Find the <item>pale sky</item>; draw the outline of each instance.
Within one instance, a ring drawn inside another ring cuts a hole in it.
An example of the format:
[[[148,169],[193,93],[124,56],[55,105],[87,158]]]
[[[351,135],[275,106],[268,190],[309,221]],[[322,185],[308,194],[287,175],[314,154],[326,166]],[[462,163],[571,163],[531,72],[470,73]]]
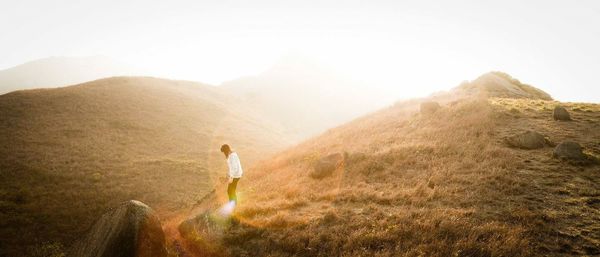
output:
[[[82,56],[105,55],[152,72],[154,76],[201,81],[217,85],[240,76],[258,74],[271,66],[281,57],[290,53],[304,55],[334,69],[351,78],[391,90],[399,99],[427,95],[432,92],[451,88],[464,80],[472,80],[482,73],[493,70],[505,71],[524,82],[539,87],[561,101],[600,102],[600,11],[600,1],[523,1],[398,1],[192,1],[80,1],[38,1],[24,0],[14,1],[0,0],[0,70],[25,62],[51,56]]]

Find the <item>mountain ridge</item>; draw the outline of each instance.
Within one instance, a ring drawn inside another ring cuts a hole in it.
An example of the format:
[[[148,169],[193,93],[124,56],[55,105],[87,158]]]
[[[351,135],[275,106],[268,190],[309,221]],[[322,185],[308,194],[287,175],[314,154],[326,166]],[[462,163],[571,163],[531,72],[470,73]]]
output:
[[[298,138],[303,139],[317,135],[329,128],[392,103],[387,95],[381,90],[376,90],[365,84],[347,79],[337,74],[332,70],[318,65],[310,60],[292,57],[288,57],[281,60],[268,70],[256,76],[247,76],[224,82],[219,86],[249,105],[262,112],[265,116],[286,126],[290,132],[298,134]]]
[[[86,82],[107,77],[129,75],[139,75],[145,72],[110,58],[103,56],[77,57],[60,57],[56,56],[39,59],[31,61],[9,68],[0,71],[0,94],[4,94],[12,91],[19,90],[39,88],[47,88],[65,86]]]

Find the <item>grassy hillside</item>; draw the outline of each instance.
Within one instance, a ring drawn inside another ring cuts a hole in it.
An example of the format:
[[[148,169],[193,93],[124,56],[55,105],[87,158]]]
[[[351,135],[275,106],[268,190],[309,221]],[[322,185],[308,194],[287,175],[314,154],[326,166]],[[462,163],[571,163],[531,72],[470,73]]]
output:
[[[589,155],[600,157],[600,104],[559,103],[555,101],[524,98],[495,98],[469,96],[460,100],[444,102],[441,109],[430,115],[419,114],[417,101],[401,103],[329,131],[255,166],[240,183],[240,204],[234,214],[234,222],[218,231],[201,229],[207,225],[200,222],[193,231],[187,226],[181,229],[188,251],[202,256],[219,255],[242,256],[543,256],[600,255],[600,165],[579,165],[552,158],[552,146],[534,150],[514,149],[505,144],[505,137],[529,130],[538,131],[557,143],[567,140],[578,141]],[[317,159],[332,153],[343,153],[344,164],[328,177],[316,179],[309,176]],[[218,207],[225,200],[220,193],[197,207],[190,217]],[[552,120],[552,109],[559,104],[570,110],[574,121],[560,122]],[[437,100],[455,98],[447,95]],[[506,96],[512,96],[512,92],[501,92]]]
[[[136,199],[147,203],[165,217],[174,210],[186,209],[212,189],[218,175],[225,174],[223,157],[219,150],[221,143],[229,143],[239,152],[244,164],[251,164],[264,154],[275,151],[288,143],[278,126],[258,118],[247,108],[237,105],[215,88],[195,83],[136,77],[115,77],[63,88],[21,91],[0,95],[0,256],[26,256],[36,245],[57,242],[67,246],[85,231],[94,220],[107,209],[125,200]]]

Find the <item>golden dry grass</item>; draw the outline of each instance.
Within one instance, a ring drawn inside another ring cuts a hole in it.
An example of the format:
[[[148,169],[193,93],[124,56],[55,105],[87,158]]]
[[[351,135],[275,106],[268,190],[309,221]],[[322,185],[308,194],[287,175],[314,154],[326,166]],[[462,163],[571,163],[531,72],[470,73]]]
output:
[[[600,181],[599,165],[577,166],[551,158],[552,147],[530,150],[513,149],[504,144],[504,137],[525,130],[535,130],[545,134],[553,141],[574,140],[582,144],[588,153],[598,155],[600,148],[599,141],[600,105],[588,104],[560,103],[572,111],[573,122],[559,122],[552,120],[552,109],[558,102],[540,100],[493,98],[489,99],[466,99],[450,102],[430,117],[417,114],[414,102],[402,103],[329,131],[253,167],[240,182],[240,204],[234,215],[234,223],[218,234],[196,232],[183,235],[186,239],[210,246],[196,249],[197,254],[207,256],[214,254],[229,256],[527,256],[546,255],[559,256],[600,254],[600,190],[596,187]],[[345,153],[345,164],[330,177],[315,181],[308,175],[316,158],[335,152]],[[194,214],[212,208],[225,201],[223,193],[198,207]]]
[[[525,99],[459,97],[455,95],[438,95],[431,98],[444,106],[433,115],[419,115],[418,100],[406,101],[343,125],[258,163],[246,171],[239,188],[240,205],[234,214],[233,223],[217,219],[221,229],[215,233],[193,231],[180,237],[177,227],[187,216],[187,210],[215,186],[217,194],[212,194],[193,209],[191,216],[216,208],[225,201],[224,184],[215,185],[216,175],[225,170],[225,162],[218,148],[223,141],[231,142],[247,167],[287,143],[276,125],[263,121],[250,111],[229,101],[218,90],[193,83],[145,78],[112,78],[61,89],[24,91],[0,96],[0,256],[57,256],[106,209],[124,200],[138,199],[157,209],[164,222],[170,256],[181,256],[183,252],[199,256],[540,256],[600,255],[600,189],[600,169],[598,165],[578,165],[551,158],[552,148],[525,150],[509,148],[504,142],[504,137],[527,130],[539,131],[554,142],[573,140],[581,143],[588,155],[600,157],[600,105]],[[344,153],[344,165],[328,177],[318,180],[308,176],[315,161],[331,153]],[[552,110],[558,103],[571,111],[572,122],[552,121]],[[528,93],[540,93],[521,86]]]
[[[276,126],[255,117],[251,111],[238,106],[214,88],[196,83],[148,78],[133,78],[119,77],[100,80],[66,88],[20,91],[0,96],[0,256],[37,256],[40,248],[67,246],[81,235],[106,209],[126,200],[137,199],[149,204],[165,218],[175,211],[188,208],[212,189],[216,175],[226,174],[219,147],[226,137],[243,158],[244,162],[250,164],[265,154],[282,148],[287,142]]]

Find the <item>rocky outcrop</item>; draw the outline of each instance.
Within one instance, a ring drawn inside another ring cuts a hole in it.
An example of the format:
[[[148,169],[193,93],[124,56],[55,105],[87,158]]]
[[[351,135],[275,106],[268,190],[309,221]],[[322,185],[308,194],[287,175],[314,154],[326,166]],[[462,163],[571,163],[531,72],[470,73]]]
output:
[[[68,254],[71,257],[166,257],[165,238],[160,221],[151,208],[139,201],[132,200],[126,202],[115,208],[111,209],[100,217],[83,238],[82,238],[72,246]]]
[[[421,114],[428,115],[435,113],[435,112],[441,108],[440,104],[436,102],[432,101],[427,101],[429,102],[424,102],[420,104],[420,110]]]
[[[583,153],[582,148],[579,143],[574,142],[570,141],[565,141],[556,146],[556,147],[553,152],[553,157],[558,158],[577,161],[583,161],[587,160],[587,156]]]
[[[344,156],[340,153],[335,153],[324,157],[316,161],[313,166],[313,171],[309,174],[313,178],[318,179],[326,177],[330,175],[339,167],[343,164],[344,160]]]
[[[523,149],[537,149],[545,147],[547,145],[551,145],[551,143],[546,137],[539,133],[534,131],[526,131],[526,132],[508,137],[505,139],[507,144],[510,146]]]
[[[569,112],[564,107],[560,106],[557,106],[554,108],[553,115],[554,120],[565,121],[570,121],[571,119]]]

